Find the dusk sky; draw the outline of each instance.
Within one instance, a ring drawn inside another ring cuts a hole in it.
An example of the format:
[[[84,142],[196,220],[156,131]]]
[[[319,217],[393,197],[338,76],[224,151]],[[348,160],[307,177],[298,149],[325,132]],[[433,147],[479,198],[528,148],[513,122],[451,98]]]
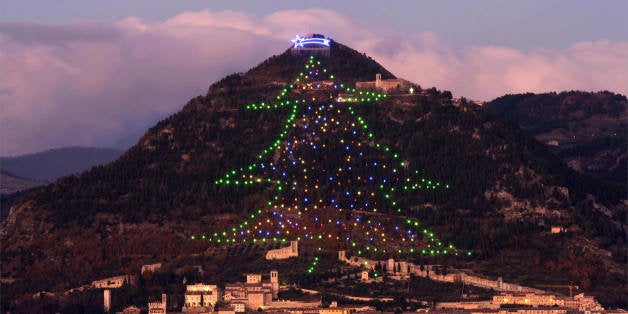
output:
[[[507,93],[560,91],[564,90],[609,91],[628,94],[628,1],[396,1],[213,1],[127,0],[102,1],[60,0],[54,1],[10,0],[0,3],[0,156],[16,155],[67,146],[112,147],[135,141],[151,125],[177,111],[191,98],[205,93],[211,83],[233,72],[245,72],[273,54],[282,53],[296,34],[321,33],[372,57],[396,75],[427,87],[451,90],[455,97],[489,100]]]

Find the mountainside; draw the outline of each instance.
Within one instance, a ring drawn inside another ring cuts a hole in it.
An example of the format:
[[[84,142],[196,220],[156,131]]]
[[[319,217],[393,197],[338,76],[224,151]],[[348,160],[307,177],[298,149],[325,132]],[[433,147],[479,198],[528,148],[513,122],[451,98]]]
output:
[[[31,188],[39,186],[44,184],[44,182],[37,181],[26,179],[19,177],[7,172],[0,170],[0,194],[5,195],[14,193],[20,191],[27,190]]]
[[[106,148],[76,147],[66,147],[30,154],[12,157],[0,157],[0,166],[2,170],[13,174],[19,177],[38,181],[51,182],[61,177],[78,173],[88,170],[93,166],[105,164],[118,158],[123,152],[119,150]]]
[[[494,100],[485,105],[488,110],[513,121],[529,132],[541,142],[546,143],[549,149],[574,170],[593,175],[600,178],[624,184],[628,181],[628,150],[626,138],[628,131],[628,101],[625,96],[604,91],[595,93],[573,91],[558,93],[505,95]]]
[[[297,239],[312,251],[346,249],[349,255],[404,258],[471,269],[484,275],[524,284],[577,282],[586,293],[593,293],[607,304],[625,305],[625,252],[626,186],[602,181],[571,170],[543,146],[512,123],[465,101],[454,107],[450,93],[415,86],[415,93],[398,92],[385,96],[372,91],[352,90],[356,81],[372,81],[379,72],[386,79],[395,77],[370,58],[335,42],[328,57],[293,56],[289,51],[270,58],[246,73],[231,75],[211,86],[206,96],[193,97],[181,111],[156,124],[134,146],[114,162],[55,182],[13,207],[2,228],[2,276],[19,280],[3,288],[3,298],[20,298],[24,293],[45,290],[62,291],[97,278],[132,272],[143,263],[158,261],[181,267],[202,255],[204,267],[225,274],[238,273],[248,261],[238,257],[218,266],[214,251],[223,248],[250,252],[252,242],[262,246]],[[559,226],[568,232],[556,235],[549,232],[551,226]]]

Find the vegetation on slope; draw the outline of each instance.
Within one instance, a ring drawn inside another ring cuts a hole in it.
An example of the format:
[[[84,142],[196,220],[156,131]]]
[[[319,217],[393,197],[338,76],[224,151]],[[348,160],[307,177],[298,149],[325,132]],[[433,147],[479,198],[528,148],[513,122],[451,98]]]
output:
[[[504,117],[518,124],[534,136],[540,141],[548,144],[550,150],[575,170],[625,185],[628,180],[628,148],[625,136],[628,132],[628,101],[625,96],[606,91],[593,93],[589,92],[570,91],[571,92],[535,94],[529,93],[525,94],[507,95],[498,98],[484,105],[489,111]]]
[[[246,104],[270,99],[296,73],[303,60],[286,52],[243,74],[232,75],[211,86],[207,95],[193,98],[182,110],[152,127],[139,142],[116,161],[79,175],[64,178],[48,186],[14,207],[12,224],[6,224],[2,236],[2,277],[22,277],[20,284],[11,286],[11,296],[52,288],[61,291],[100,277],[131,272],[144,262],[153,260],[170,261],[176,257],[198,254],[212,246],[205,241],[189,241],[189,235],[213,232],[238,221],[269,198],[265,186],[249,186],[237,189],[217,185],[213,182],[227,170],[245,166],[273,141],[290,113],[289,108],[254,112],[243,110]],[[519,275],[547,267],[553,270],[549,275],[559,280],[572,280],[586,285],[587,291],[606,296],[605,303],[621,304],[626,292],[610,294],[605,291],[625,284],[625,279],[610,272],[606,275],[595,275],[606,265],[625,266],[625,238],[621,224],[625,220],[626,210],[620,201],[625,195],[625,186],[601,181],[571,170],[540,143],[513,124],[470,104],[452,105],[450,93],[429,89],[416,94],[391,97],[381,103],[355,106],[356,112],[366,120],[379,142],[392,148],[415,170],[452,186],[450,190],[409,195],[401,201],[410,206],[412,215],[461,248],[473,250],[477,270],[500,267],[505,278],[517,279]],[[329,69],[346,81],[369,80],[377,73],[388,73],[371,59],[338,44],[327,62]],[[551,225],[560,225],[570,230],[558,247],[556,238],[548,233]],[[527,252],[534,263],[521,262],[517,252]],[[468,261],[442,260],[462,268]]]

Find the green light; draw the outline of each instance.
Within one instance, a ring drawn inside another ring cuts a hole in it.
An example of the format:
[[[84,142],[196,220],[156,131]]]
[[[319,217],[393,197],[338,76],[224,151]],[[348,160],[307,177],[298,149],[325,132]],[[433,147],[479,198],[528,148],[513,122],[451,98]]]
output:
[[[278,101],[274,103],[266,104],[262,101],[261,104],[250,104],[246,105],[246,109],[261,110],[271,110],[274,108],[281,108],[292,104],[292,111],[285,123],[278,136],[272,143],[263,150],[262,154],[258,155],[259,159],[267,158],[271,154],[284,150],[284,146],[288,147],[286,139],[293,132],[293,128],[297,127],[297,124],[292,124],[296,119],[301,116],[303,106],[310,102],[302,99],[287,97],[285,96],[295,88],[295,84],[291,84],[288,88],[284,88],[280,90],[279,95],[275,95]],[[267,208],[274,206],[276,209],[280,204],[283,208],[285,204],[281,201],[284,197],[284,193],[283,185],[290,184],[287,182],[282,182],[271,177],[258,177],[254,179],[247,178],[247,175],[259,170],[258,165],[251,163],[248,167],[240,168],[239,172],[235,169],[228,172],[220,179],[215,181],[216,184],[246,185],[263,182],[272,185],[276,185],[276,195],[270,197],[267,201]],[[348,101],[353,102],[365,101],[369,102],[374,101],[378,101],[382,98],[386,98],[388,95],[370,91],[362,91],[349,87],[345,87],[343,83],[337,82],[342,89],[360,96],[354,99],[349,98]],[[309,62],[304,65],[306,71],[300,72],[294,81],[300,82],[301,77],[308,82],[315,77],[306,73],[315,69],[318,74],[322,67],[318,67],[315,65],[321,65],[321,61],[317,61],[313,56],[310,55]],[[364,118],[357,115],[352,107],[348,106],[348,112],[353,116],[354,122],[357,122],[357,126],[354,125],[354,130],[364,129],[362,136],[366,135],[370,139],[374,137],[374,134],[368,130],[367,124]],[[438,181],[430,182],[421,186],[412,183],[402,186],[405,191],[410,189],[415,190],[424,186],[428,188],[431,186],[434,190],[436,186],[441,186]],[[395,184],[390,181],[387,186],[387,192],[390,186],[389,195],[385,192],[375,197],[377,198],[383,196],[387,199],[394,198]],[[230,228],[236,237],[236,231],[250,233],[252,229],[247,230],[245,226],[249,226],[246,221],[239,225],[239,229]],[[252,219],[262,219],[262,209],[258,209],[258,214],[251,213],[252,225],[258,224]],[[374,143],[378,149],[382,149],[386,152],[391,151],[390,147]],[[237,242],[235,238],[231,239],[226,239],[227,234],[223,231],[222,235],[224,237],[222,240],[228,243],[233,241],[233,244]],[[398,206],[396,201],[391,201],[392,206],[399,214],[403,209]],[[407,219],[406,223],[410,226],[414,225],[416,228],[420,223],[411,219]],[[326,238],[321,233],[308,239],[313,239],[325,240]],[[404,250],[407,252],[414,252],[414,248],[397,249],[398,253],[402,254]],[[408,167],[406,162],[400,162],[399,164],[404,168]],[[289,239],[279,237],[280,242],[285,242]],[[392,158],[399,158],[399,154],[393,153]],[[433,233],[429,233],[432,242],[434,242],[434,237]],[[328,73],[328,77],[334,79],[334,74]],[[385,184],[379,184],[380,190],[383,190]],[[395,172],[399,171],[392,166],[391,171]],[[352,247],[356,247],[358,243],[352,242]],[[371,251],[370,247],[366,245],[365,250]],[[311,267],[309,272],[313,272],[315,267]],[[212,239],[220,242],[217,236]],[[246,242],[246,239],[240,239],[241,243]],[[327,74],[327,68],[321,70]],[[382,166],[388,166],[384,160]],[[377,252],[377,248],[373,246],[373,251]],[[260,238],[260,240],[267,241],[267,238]],[[272,238],[273,241],[278,241],[278,238]],[[245,173],[243,169],[247,169],[249,173]],[[297,241],[301,241],[301,237],[297,237]],[[438,246],[442,246],[442,242],[438,242]],[[442,184],[448,189],[449,185]],[[427,228],[423,233],[428,234]],[[390,238],[391,242],[397,240]],[[195,240],[195,235],[190,238]],[[472,252],[467,252],[469,257]],[[418,175],[418,169],[414,172]],[[253,239],[253,242],[257,242],[257,239]],[[358,254],[363,252],[359,249]],[[396,177],[398,182],[400,177]],[[425,178],[420,179],[425,182]],[[207,239],[203,235],[202,239]],[[268,241],[272,241],[269,236]],[[429,254],[433,254],[433,249]],[[323,249],[319,246],[318,250]],[[380,209],[376,207],[375,211]],[[406,237],[402,240],[408,240]],[[384,253],[387,250],[382,249]],[[369,193],[369,191],[361,191]],[[452,248],[454,246],[448,245]],[[287,98],[291,98],[289,101]],[[440,253],[440,251],[435,252]]]

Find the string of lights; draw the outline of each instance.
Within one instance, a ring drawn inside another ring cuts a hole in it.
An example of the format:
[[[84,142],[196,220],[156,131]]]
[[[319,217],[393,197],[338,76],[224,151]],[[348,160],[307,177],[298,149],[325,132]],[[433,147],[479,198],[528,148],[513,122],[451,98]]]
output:
[[[358,115],[354,109],[355,105],[372,105],[386,98],[386,94],[370,91],[358,91],[335,81],[334,76],[314,58],[310,56],[303,70],[290,85],[283,89],[271,102],[245,105],[245,110],[269,110],[289,108],[290,112],[277,138],[257,156],[257,160],[247,166],[232,170],[214,181],[219,185],[240,185],[265,184],[277,193],[261,207],[253,211],[240,223],[228,229],[210,234],[189,237],[193,239],[202,239],[215,243],[285,243],[291,240],[304,241],[320,241],[324,243],[341,243],[359,255],[382,253],[437,255],[459,255],[460,251],[451,244],[440,241],[433,232],[426,228],[405,209],[409,206],[398,201],[400,193],[413,193],[420,190],[450,189],[449,185],[421,176],[418,170],[410,171],[408,161],[403,161],[390,147],[377,143],[364,118]]]

